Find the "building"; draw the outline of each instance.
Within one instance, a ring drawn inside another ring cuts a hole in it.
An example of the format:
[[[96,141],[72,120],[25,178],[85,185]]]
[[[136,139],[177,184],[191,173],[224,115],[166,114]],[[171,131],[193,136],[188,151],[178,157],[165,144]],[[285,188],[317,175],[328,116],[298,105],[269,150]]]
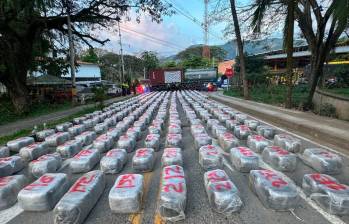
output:
[[[78,65],[76,68],[76,72],[75,77],[76,75],[76,80],[77,84],[83,84],[100,83],[101,81],[101,70],[98,64],[90,63],[86,62],[78,61]],[[71,80],[71,75],[70,70],[69,68],[69,73],[66,75],[65,75],[61,77],[69,80]]]

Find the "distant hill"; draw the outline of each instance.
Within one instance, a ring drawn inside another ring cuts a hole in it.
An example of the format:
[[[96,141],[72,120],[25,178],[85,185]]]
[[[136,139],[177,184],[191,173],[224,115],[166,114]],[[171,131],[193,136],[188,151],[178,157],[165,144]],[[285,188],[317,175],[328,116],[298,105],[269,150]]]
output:
[[[283,41],[282,38],[266,38],[268,39],[256,40],[250,41],[252,40],[245,41],[244,45],[244,49],[245,51],[248,55],[252,55],[265,52],[282,49],[283,45]],[[236,56],[237,48],[236,41],[234,40],[226,43],[222,45],[218,45],[218,47],[220,47],[224,49],[227,53],[226,59],[234,59]],[[177,55],[173,55],[162,59],[161,61],[177,60],[178,58],[177,56],[179,53]],[[299,46],[304,45],[306,44],[305,40],[296,40],[294,44],[295,46]],[[188,48],[200,46],[202,45],[193,45]]]

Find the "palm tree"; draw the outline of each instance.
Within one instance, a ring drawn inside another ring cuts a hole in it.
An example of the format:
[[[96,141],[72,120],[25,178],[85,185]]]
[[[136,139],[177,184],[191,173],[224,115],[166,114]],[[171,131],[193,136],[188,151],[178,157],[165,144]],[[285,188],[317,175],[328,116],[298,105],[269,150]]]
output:
[[[231,10],[232,15],[234,24],[234,28],[236,37],[237,45],[239,53],[240,67],[240,74],[243,80],[243,91],[244,97],[245,99],[249,99],[249,92],[248,81],[246,75],[245,59],[244,56],[243,44],[241,36],[240,28],[235,4],[235,0],[230,0]]]
[[[287,86],[287,92],[285,95],[285,108],[292,108],[292,93],[293,85],[292,81],[293,77],[293,42],[294,30],[295,10],[296,0],[288,0],[283,3],[287,8],[287,16],[284,23],[284,32],[283,30],[284,38],[284,48],[286,48],[287,56],[287,82],[286,80]],[[262,21],[265,15],[266,11],[276,0],[255,0],[254,4],[255,4],[256,8],[253,14],[252,23],[253,29],[254,27],[254,32],[260,32],[261,30]]]

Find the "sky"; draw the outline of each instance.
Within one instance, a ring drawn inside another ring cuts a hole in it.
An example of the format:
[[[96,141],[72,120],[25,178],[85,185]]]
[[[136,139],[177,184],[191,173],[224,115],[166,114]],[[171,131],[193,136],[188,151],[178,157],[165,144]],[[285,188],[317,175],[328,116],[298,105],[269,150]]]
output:
[[[166,56],[173,55],[182,50],[192,45],[204,43],[204,33],[202,28],[199,24],[204,20],[204,0],[165,0],[173,4],[178,9],[191,17],[194,17],[196,22],[193,21],[178,12],[171,16],[167,16],[163,18],[163,22],[159,24],[151,21],[149,17],[145,16],[141,16],[141,22],[137,23],[131,13],[131,21],[121,23],[121,30],[124,52],[128,54],[137,55],[146,50],[155,51],[161,56]],[[224,22],[210,27],[209,44],[214,45],[224,44],[229,40],[223,36],[222,31],[225,26]],[[101,35],[111,40],[102,48],[115,52],[119,52],[119,36],[115,29],[114,30],[101,34]],[[211,2],[211,7],[213,6],[214,2]],[[247,0],[239,0],[243,2]]]

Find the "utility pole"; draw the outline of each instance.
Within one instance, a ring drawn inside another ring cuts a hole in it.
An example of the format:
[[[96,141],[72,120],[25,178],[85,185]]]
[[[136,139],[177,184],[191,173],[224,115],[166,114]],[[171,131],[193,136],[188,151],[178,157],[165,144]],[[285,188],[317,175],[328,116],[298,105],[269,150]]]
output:
[[[68,35],[69,44],[70,60],[71,75],[72,89],[71,88],[72,94],[72,100],[73,104],[75,104],[77,100],[76,97],[76,83],[75,64],[75,54],[73,38],[72,31],[71,19],[70,16],[71,4],[70,0],[66,0],[67,14]]]
[[[125,80],[124,79],[125,70],[124,63],[123,51],[122,44],[122,39],[120,25],[120,21],[118,21],[118,25],[119,37],[120,53],[121,61],[121,76],[122,84]]]
[[[210,59],[210,49],[208,45],[209,39],[209,27],[208,10],[208,4],[209,0],[204,0],[205,6],[204,22],[203,26],[204,30],[204,43],[202,55],[205,59],[206,58]]]

